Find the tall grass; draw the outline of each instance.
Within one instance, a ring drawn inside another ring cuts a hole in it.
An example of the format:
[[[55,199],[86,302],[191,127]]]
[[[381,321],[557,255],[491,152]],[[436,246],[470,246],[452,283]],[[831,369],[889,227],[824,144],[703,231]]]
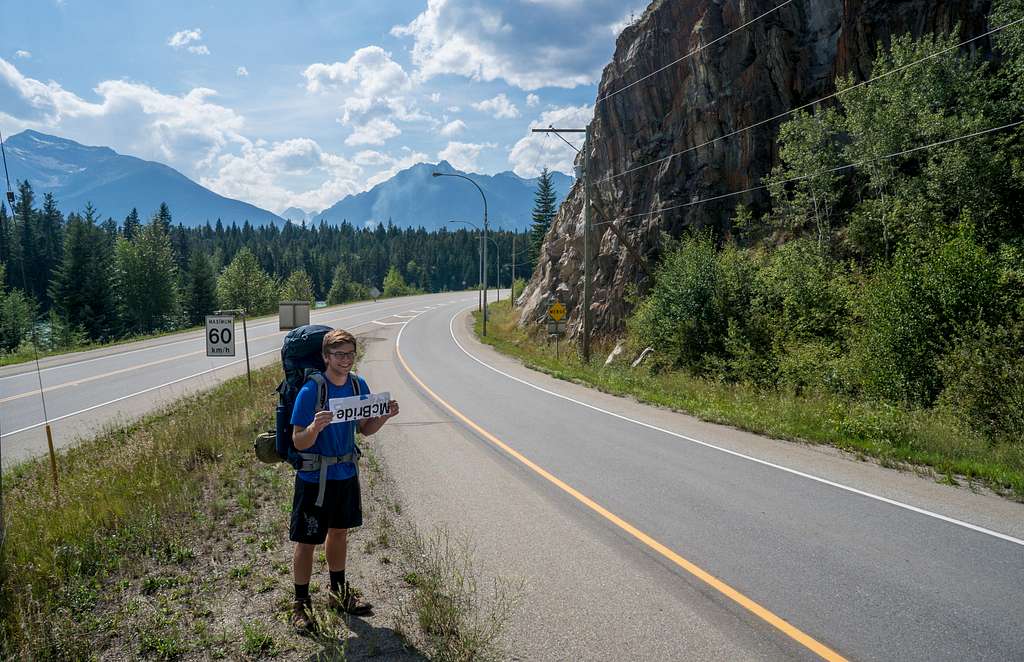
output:
[[[613,394],[633,396],[642,401],[682,411],[712,422],[721,423],[782,439],[827,444],[867,457],[877,458],[882,465],[897,467],[912,465],[929,469],[948,482],[977,481],[1009,497],[1024,501],[1024,440],[992,441],[966,427],[962,421],[941,410],[915,409],[807,391],[799,396],[785,389],[768,389],[741,383],[728,383],[695,377],[681,370],[654,373],[643,367],[634,369],[621,361],[606,367],[602,358],[611,348],[599,344],[591,364],[583,364],[574,346],[563,340],[557,361],[553,348],[538,331],[518,328],[518,314],[513,314],[507,302],[489,305],[488,337],[480,337],[481,317],[475,312],[477,334],[481,340],[537,369],[558,378],[579,382]]]
[[[41,459],[20,465],[4,476],[5,538],[0,580],[0,605],[3,615],[0,653],[6,659],[73,659],[90,657],[90,634],[100,626],[92,612],[107,575],[133,559],[152,554],[174,555],[182,521],[198,511],[205,485],[233,480],[238,462],[250,461],[252,439],[258,431],[271,428],[276,395],[273,390],[280,371],[277,366],[254,372],[250,390],[244,378],[234,379],[202,396],[187,398],[161,413],[126,428],[112,429],[59,455],[60,494],[53,494],[48,463]]]

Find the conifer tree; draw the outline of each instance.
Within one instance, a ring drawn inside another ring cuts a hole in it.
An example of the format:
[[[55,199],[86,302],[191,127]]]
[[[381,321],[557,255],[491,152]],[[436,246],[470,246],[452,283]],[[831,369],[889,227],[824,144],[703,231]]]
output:
[[[55,272],[50,288],[50,295],[58,315],[71,328],[81,328],[90,340],[103,340],[112,336],[117,319],[113,291],[112,251],[107,238],[101,228],[96,226],[95,210],[87,204],[84,217],[75,213],[69,215],[64,241],[63,257],[60,266]]]
[[[214,269],[210,259],[201,251],[192,251],[187,282],[187,289],[185,305],[188,322],[193,325],[203,324],[206,315],[211,313],[217,307],[216,286],[216,279]]]
[[[53,272],[57,267],[61,259],[63,251],[63,234],[64,218],[52,193],[48,192],[44,194],[43,208],[38,215],[38,265],[34,275],[41,283],[39,290],[40,301],[45,311],[52,304],[45,286],[50,280]]]
[[[556,196],[550,172],[545,167],[539,177],[532,217],[532,223],[530,231],[530,242],[528,254],[530,264],[536,264],[546,235],[557,212],[556,201]]]
[[[120,314],[124,331],[130,333],[148,333],[165,328],[172,327],[178,316],[179,308],[177,272],[168,236],[158,220],[154,221],[144,227],[134,240],[118,238],[116,248],[117,286]]]
[[[137,209],[133,207],[125,219],[122,228],[122,236],[129,241],[135,239],[141,229],[141,221]]]
[[[160,206],[152,220],[162,226],[164,233],[169,233],[172,225],[172,216],[169,207],[165,202],[161,202]]]

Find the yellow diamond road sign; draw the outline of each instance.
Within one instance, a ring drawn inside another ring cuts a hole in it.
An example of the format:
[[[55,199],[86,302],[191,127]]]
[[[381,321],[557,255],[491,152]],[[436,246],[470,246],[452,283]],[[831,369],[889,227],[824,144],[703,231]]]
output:
[[[548,312],[549,317],[556,322],[560,322],[565,318],[566,312],[565,306],[560,302],[556,302],[549,307]]]

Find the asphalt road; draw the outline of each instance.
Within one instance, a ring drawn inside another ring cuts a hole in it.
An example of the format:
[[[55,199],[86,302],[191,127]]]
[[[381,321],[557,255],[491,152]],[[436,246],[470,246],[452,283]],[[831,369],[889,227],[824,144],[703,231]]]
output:
[[[721,659],[1024,660],[1024,631],[1018,606],[1024,587],[1024,506],[849,459],[834,451],[770,440],[596,392],[529,371],[472,339],[463,306],[430,310],[398,326],[378,329],[364,371],[372,388],[402,393],[403,415],[385,427],[383,454],[417,523],[450,528],[474,541],[486,574],[526,580],[523,608],[514,620],[510,640],[523,659]]]
[[[508,644],[520,660],[783,660],[816,658],[868,660],[1024,660],[1024,633],[1018,604],[1024,587],[1024,505],[845,458],[836,451],[767,439],[539,375],[473,340],[466,315],[476,297],[460,293],[356,304],[314,313],[312,320],[355,330],[367,349],[359,368],[374,391],[389,390],[402,404],[402,413],[378,434],[380,453],[395,480],[406,513],[427,533],[441,526],[471,545],[486,597],[492,578],[523,581],[521,599],[509,621]],[[74,436],[149,411],[181,393],[202,389],[244,370],[244,359],[206,359],[201,332],[44,360],[42,379],[58,445],[71,443]],[[37,378],[32,365],[0,370],[0,417],[4,463],[45,452]],[[276,361],[282,337],[275,321],[255,321],[248,330],[254,365]]]
[[[41,379],[46,412],[58,448],[72,444],[77,438],[94,433],[101,428],[136,418],[187,393],[208,389],[226,379],[246,372],[241,319],[236,321],[237,346],[235,358],[206,358],[205,331],[195,331],[80,353],[62,355],[41,360],[38,376],[33,362],[0,368],[0,438],[4,467],[46,452],[44,421],[44,399],[40,394]],[[360,330],[373,325],[372,320],[388,318],[395,313],[413,315],[413,311],[467,297],[448,293],[357,303],[312,311],[311,322]],[[286,332],[279,330],[277,316],[252,319],[246,324],[252,368],[278,361],[281,342]]]

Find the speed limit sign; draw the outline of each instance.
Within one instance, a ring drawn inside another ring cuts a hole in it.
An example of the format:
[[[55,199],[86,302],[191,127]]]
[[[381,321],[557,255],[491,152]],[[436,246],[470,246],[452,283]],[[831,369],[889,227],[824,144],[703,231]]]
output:
[[[215,356],[228,357],[235,357],[235,349],[234,316],[228,315],[207,315],[206,320],[206,356],[211,357]]]

